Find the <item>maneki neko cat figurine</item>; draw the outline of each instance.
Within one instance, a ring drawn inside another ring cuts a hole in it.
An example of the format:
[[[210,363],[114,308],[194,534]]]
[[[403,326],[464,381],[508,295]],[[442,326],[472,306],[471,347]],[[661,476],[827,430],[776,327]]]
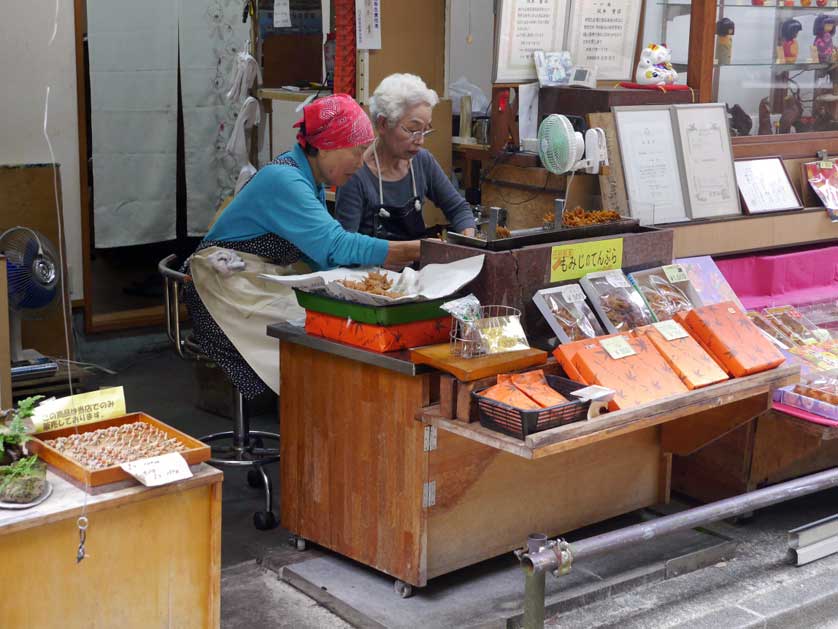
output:
[[[636,83],[643,85],[667,85],[675,83],[678,74],[671,65],[671,51],[664,45],[650,43],[641,53],[635,76]]]

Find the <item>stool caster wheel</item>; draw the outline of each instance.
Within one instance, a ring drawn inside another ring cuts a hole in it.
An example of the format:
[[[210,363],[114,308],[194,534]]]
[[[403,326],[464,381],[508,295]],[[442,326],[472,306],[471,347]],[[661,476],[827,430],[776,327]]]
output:
[[[247,482],[250,487],[256,489],[260,489],[264,487],[264,482],[262,474],[260,470],[256,469],[249,469],[247,475]]]
[[[278,527],[278,520],[272,511],[260,511],[254,513],[253,520],[255,528],[259,530],[269,530]]]
[[[298,536],[293,535],[289,537],[288,542],[291,547],[296,548],[296,550],[302,552],[308,550],[308,544],[307,540],[303,538]]]
[[[413,593],[413,586],[400,580],[396,580],[394,583],[394,590],[400,597],[404,599],[412,597]]]

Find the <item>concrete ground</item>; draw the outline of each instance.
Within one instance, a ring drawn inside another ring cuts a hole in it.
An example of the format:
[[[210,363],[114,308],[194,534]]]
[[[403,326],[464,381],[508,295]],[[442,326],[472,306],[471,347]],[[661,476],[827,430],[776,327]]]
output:
[[[627,628],[711,627],[715,629],[734,629],[740,627],[838,627],[838,555],[798,568],[785,563],[785,539],[787,530],[838,512],[838,490],[825,492],[767,509],[743,525],[717,525],[712,528],[740,542],[734,559],[701,570],[648,585],[548,618],[547,625],[559,628],[616,627]],[[222,550],[222,626],[226,629],[273,627],[347,627],[352,626],[278,578],[282,566],[324,555],[317,548],[301,554],[287,545],[287,531],[257,531],[252,524],[252,512],[262,508],[262,491],[248,487],[243,472],[225,472],[223,499]],[[230,428],[229,420],[194,408],[195,393],[191,366],[177,358],[162,334],[152,333],[129,337],[77,338],[78,359],[102,365],[118,372],[115,376],[98,375],[91,379],[91,385],[124,385],[129,410],[142,410],[194,436]],[[254,427],[276,431],[277,417],[272,413],[253,418]],[[275,479],[279,473],[274,464],[268,471]],[[585,569],[581,562],[575,569]]]

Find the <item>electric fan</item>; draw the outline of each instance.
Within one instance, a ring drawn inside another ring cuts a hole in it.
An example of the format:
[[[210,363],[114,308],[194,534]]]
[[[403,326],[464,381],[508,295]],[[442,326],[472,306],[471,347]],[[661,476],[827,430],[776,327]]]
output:
[[[604,131],[599,128],[589,128],[584,135],[575,131],[568,117],[558,114],[551,114],[541,122],[538,132],[538,153],[544,167],[553,174],[563,174],[583,169],[590,174],[599,174],[601,165],[608,165],[606,143]],[[565,199],[556,199],[555,216],[555,225],[560,227],[565,204]]]
[[[22,350],[21,319],[41,319],[50,312],[60,297],[61,281],[59,258],[54,247],[44,235],[29,228],[17,226],[0,233],[0,254],[5,255],[7,262],[8,289],[10,316],[11,356],[12,364],[41,363],[45,358],[33,350]]]

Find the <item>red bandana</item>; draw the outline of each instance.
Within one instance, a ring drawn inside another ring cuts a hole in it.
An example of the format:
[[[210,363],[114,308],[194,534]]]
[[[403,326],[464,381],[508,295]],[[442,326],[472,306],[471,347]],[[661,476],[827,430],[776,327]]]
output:
[[[373,128],[370,119],[353,98],[346,94],[337,94],[315,100],[303,108],[303,117],[292,126],[296,128],[305,122],[305,136],[298,132],[297,139],[302,148],[309,145],[319,149],[331,150],[354,147],[372,142],[374,138]]]

